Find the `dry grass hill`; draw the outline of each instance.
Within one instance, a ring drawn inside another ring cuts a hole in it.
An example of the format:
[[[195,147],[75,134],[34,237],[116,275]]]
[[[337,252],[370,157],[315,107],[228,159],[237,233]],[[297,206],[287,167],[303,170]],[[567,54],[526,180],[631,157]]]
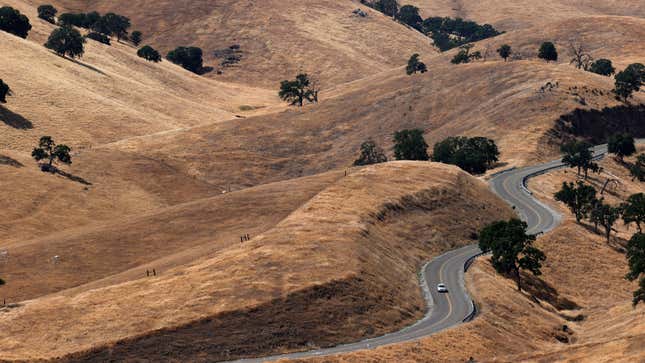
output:
[[[111,47],[88,40],[84,57],[74,62],[56,55],[42,46],[54,26],[37,18],[35,0],[5,0],[30,17],[33,28],[26,40],[0,31],[0,77],[12,87],[13,95],[0,109],[0,248],[10,257],[0,261],[0,297],[10,304],[0,308],[0,361],[59,357],[60,361],[149,360],[204,361],[329,345],[395,330],[419,318],[424,308],[415,273],[422,262],[444,250],[473,241],[470,234],[486,223],[512,214],[481,182],[453,167],[431,163],[396,162],[362,168],[351,168],[361,143],[371,137],[391,155],[391,133],[404,128],[421,127],[429,144],[454,135],[493,137],[502,153],[499,169],[549,159],[558,152],[550,131],[562,114],[622,105],[610,94],[614,79],[579,70],[570,65],[567,43],[578,38],[595,58],[610,57],[618,69],[645,60],[645,7],[642,1],[485,1],[409,0],[427,16],[459,16],[493,25],[507,33],[475,44],[486,59],[467,65],[449,64],[456,50],[438,54],[430,39],[352,0],[132,1],[52,1],[61,11],[113,11],[129,16],[148,42],[164,53],[178,45],[202,46],[206,65],[220,69],[214,51],[239,43],[244,56],[236,66],[197,76],[167,61],[155,64],[139,59],[133,46],[113,40]],[[482,305],[483,314],[475,322],[421,341],[330,358],[321,361],[462,360],[470,354],[484,360],[591,360],[600,353],[608,360],[638,361],[642,356],[642,311],[628,306],[632,286],[624,280],[625,258],[589,231],[569,221],[539,242],[550,258],[543,280],[557,292],[537,303],[513,291],[513,283],[496,275],[484,260],[467,275],[469,289]],[[300,71],[312,73],[321,81],[321,103],[290,109],[277,98],[278,83]],[[73,165],[62,167],[67,176],[41,173],[29,153],[43,134],[73,147]],[[535,58],[540,42],[554,41],[560,52],[559,62],[546,63]],[[412,76],[404,75],[405,62],[416,51],[430,71]],[[538,179],[535,187],[548,198],[566,174]],[[518,59],[503,63],[494,52],[503,43],[511,44]],[[563,345],[554,338],[563,323],[573,327],[572,344]],[[616,199],[643,186],[625,181]],[[626,180],[623,168],[606,160],[604,167]],[[584,322],[566,322],[565,315],[586,314]],[[565,257],[573,248],[585,256],[572,262]],[[575,303],[581,310],[562,310],[567,300]],[[356,7],[368,12],[366,19],[351,14]],[[240,243],[240,236],[249,233],[252,241]],[[609,294],[588,287],[600,284]],[[630,103],[645,101],[641,92]],[[558,87],[543,91],[549,81]],[[159,276],[145,277],[154,268]],[[448,346],[460,356],[445,353]]]

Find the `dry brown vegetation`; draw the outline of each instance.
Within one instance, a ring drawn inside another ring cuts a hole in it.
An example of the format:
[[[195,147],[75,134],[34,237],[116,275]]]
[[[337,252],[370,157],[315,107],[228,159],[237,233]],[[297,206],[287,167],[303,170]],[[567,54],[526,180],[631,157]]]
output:
[[[456,50],[437,54],[429,39],[354,1],[142,1],[53,1],[60,11],[115,11],[131,18],[146,40],[164,53],[178,45],[202,46],[206,65],[218,67],[213,51],[239,43],[244,56],[238,65],[198,77],[166,61],[154,65],[136,57],[134,47],[114,41],[110,47],[88,40],[85,57],[75,62],[57,56],[41,46],[54,26],[36,18],[36,0],[5,0],[29,17],[34,27],[26,41],[0,31],[0,73],[15,93],[0,110],[0,249],[9,251],[9,259],[0,261],[0,276],[7,281],[0,292],[10,305],[0,308],[0,360],[59,357],[63,360],[211,360],[325,346],[395,330],[421,317],[424,306],[415,275],[421,263],[440,252],[471,241],[471,233],[488,221],[510,216],[510,211],[477,180],[451,167],[426,163],[395,163],[349,170],[361,142],[371,137],[390,154],[392,132],[403,128],[422,127],[430,144],[452,135],[487,136],[496,140],[504,167],[549,159],[558,152],[549,133],[562,114],[620,105],[610,93],[614,80],[570,67],[565,45],[574,34],[596,58],[609,57],[619,69],[645,57],[645,8],[640,0],[620,1],[408,1],[420,7],[424,15],[459,16],[493,25],[507,33],[476,44],[476,50],[489,50],[485,61],[456,66],[449,63]],[[479,360],[579,360],[634,361],[642,358],[644,311],[629,307],[631,284],[622,279],[626,266],[620,247],[631,231],[623,229],[609,247],[598,234],[569,220],[539,242],[549,256],[543,280],[535,280],[528,294],[517,295],[512,282],[494,274],[484,259],[467,276],[469,288],[481,306],[482,316],[473,322],[423,340],[317,361],[452,361],[474,356]],[[322,85],[321,104],[289,109],[277,99],[277,82],[302,70],[317,75]],[[29,153],[42,134],[73,147],[73,165],[62,168],[70,177],[40,173]],[[607,159],[602,165],[622,182],[606,196],[612,203],[643,187],[628,178],[626,169]],[[537,178],[531,186],[548,199],[570,172]],[[548,64],[534,58],[541,41],[554,40],[560,51],[560,61]],[[408,77],[402,67],[414,52],[420,53],[430,72]],[[501,62],[494,50],[503,43],[511,44],[519,60]],[[357,6],[368,11],[368,18],[351,16]],[[585,314],[583,322],[570,322],[565,318]],[[240,244],[239,237],[248,232],[253,240]],[[590,181],[599,186],[605,178],[593,175]],[[565,334],[570,345],[555,340]],[[543,92],[548,81],[558,86]],[[145,277],[153,267],[159,276]],[[645,101],[641,93],[631,103]],[[573,333],[561,332],[564,323]]]

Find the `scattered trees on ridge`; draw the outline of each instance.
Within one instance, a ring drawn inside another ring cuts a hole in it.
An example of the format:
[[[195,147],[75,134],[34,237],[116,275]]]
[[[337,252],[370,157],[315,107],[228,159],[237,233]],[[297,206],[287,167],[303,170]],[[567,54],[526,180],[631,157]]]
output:
[[[510,56],[512,53],[512,49],[510,45],[504,44],[497,49],[497,53],[501,56],[499,57],[503,58],[505,62]]]
[[[53,6],[48,4],[44,5],[40,5],[37,9],[39,19],[40,18],[52,24],[55,24],[55,17],[57,13],[57,9]]]
[[[557,61],[558,57],[558,54],[555,45],[551,42],[543,42],[539,48],[538,57],[547,61],[547,62],[552,61]]]
[[[618,99],[621,99],[625,102],[632,97],[633,93],[639,91],[645,80],[645,65],[638,63],[630,64],[625,70],[624,70],[615,75],[615,87],[613,91],[616,95]]]
[[[626,257],[628,261],[629,271],[625,278],[633,282],[640,277],[639,284],[638,283],[639,288],[633,293],[633,305],[635,306],[640,302],[645,302],[645,234],[636,232],[628,242]]]
[[[491,263],[497,272],[503,274],[512,274],[515,278],[519,292],[522,288],[521,281],[521,270],[527,270],[537,276],[541,274],[542,262],[546,260],[544,253],[533,245],[536,236],[526,234],[527,224],[519,219],[511,219],[508,221],[499,221],[489,224],[480,231],[479,236],[479,246],[482,251],[492,251]]]
[[[0,103],[6,103],[6,96],[11,95],[11,91],[9,85],[5,83],[1,78],[0,81]]]
[[[600,75],[609,76],[615,73],[615,68],[614,68],[611,60],[602,58],[598,59],[592,63],[588,70],[592,72]]]
[[[66,164],[71,164],[72,162],[70,152],[71,148],[66,145],[62,144],[57,145],[50,136],[44,136],[40,138],[38,146],[32,152],[32,157],[37,161],[46,160],[46,163],[41,166],[41,170],[44,171],[54,172],[56,169],[53,164],[56,161]]]
[[[376,144],[373,140],[369,139],[361,145],[361,150],[360,155],[358,159],[354,161],[354,166],[360,166],[380,163],[387,162],[387,158],[383,150],[379,147]]]
[[[53,30],[44,46],[54,51],[61,56],[68,56],[71,58],[81,57],[84,53],[84,44],[86,41],[79,31],[69,26],[64,26]]]
[[[424,73],[428,70],[425,64],[419,60],[419,54],[415,53],[410,58],[407,65],[406,69],[406,73],[407,75],[411,75],[417,73],[417,72]]]
[[[286,80],[282,81],[280,86],[279,97],[283,100],[288,102],[292,105],[303,106],[305,101],[316,103],[317,101],[318,90],[307,74],[302,73],[297,75],[294,81]]]
[[[160,62],[162,59],[160,53],[149,45],[145,45],[137,51],[137,55],[140,57],[153,62]]]
[[[576,186],[571,182],[564,182],[560,191],[556,192],[554,196],[556,201],[560,201],[566,204],[575,216],[577,222],[580,223],[582,219],[587,217],[588,213],[593,209],[596,201],[596,190],[591,186],[587,185],[580,181],[578,181]]]
[[[394,143],[394,155],[397,160],[418,160],[425,161],[429,160],[429,156],[427,152],[428,145],[423,137],[424,131],[420,129],[404,129],[394,133],[393,139]]]
[[[201,48],[195,47],[177,47],[176,49],[169,52],[166,58],[173,63],[181,66],[185,69],[198,74],[203,68],[203,58],[202,60],[203,53]]]
[[[475,137],[471,138],[463,137],[449,137],[435,144],[433,148],[432,160],[438,162],[456,165],[462,169],[472,174],[480,174],[485,172],[493,163],[498,161],[499,151],[494,141],[490,139],[482,137]]]
[[[633,155],[636,151],[635,143],[634,139],[630,134],[626,133],[620,133],[612,135],[608,138],[608,153],[615,154],[618,159],[622,162],[625,156]]]
[[[7,6],[0,7],[0,30],[10,33],[22,38],[27,38],[28,34],[32,27],[30,23],[28,18],[17,10],[11,7]]]
[[[469,63],[474,60],[480,59],[482,58],[481,51],[476,51],[470,54],[470,50],[475,46],[472,44],[467,44],[460,47],[460,51],[455,55],[451,61],[454,64]]]

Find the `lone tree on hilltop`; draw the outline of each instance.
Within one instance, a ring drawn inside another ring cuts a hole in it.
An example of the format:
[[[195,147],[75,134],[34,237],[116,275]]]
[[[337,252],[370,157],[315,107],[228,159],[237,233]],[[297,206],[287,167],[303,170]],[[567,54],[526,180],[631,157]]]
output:
[[[577,222],[580,223],[582,219],[587,217],[588,213],[592,210],[596,202],[596,190],[591,186],[587,185],[580,181],[578,181],[576,186],[571,182],[564,182],[560,190],[554,194],[555,200],[562,202],[567,205],[571,211],[575,216]]]
[[[415,53],[410,58],[407,65],[406,70],[406,75],[410,75],[414,74],[418,72],[423,73],[427,72],[427,68],[425,64],[419,60],[419,54]]]
[[[52,165],[56,161],[66,164],[71,164],[72,160],[70,154],[71,148],[66,145],[62,144],[57,145],[50,136],[42,136],[37,147],[32,152],[32,157],[37,161],[46,160],[46,163],[41,166],[41,171],[48,171],[53,172],[57,169]]]
[[[635,63],[630,65],[624,70],[615,75],[615,87],[613,91],[619,99],[621,99],[625,102],[632,97],[633,93],[639,91],[645,80],[645,66],[639,63]]]
[[[516,280],[518,291],[522,290],[520,270],[527,270],[537,276],[541,274],[542,262],[546,260],[544,253],[533,245],[536,236],[526,234],[527,224],[519,219],[511,219],[508,221],[499,221],[489,224],[480,231],[479,236],[479,246],[482,251],[491,251],[492,255],[491,262],[496,271],[501,274],[510,274],[514,276]]]
[[[638,179],[640,182],[645,181],[645,154],[639,154],[636,160],[630,167],[630,172],[632,176],[632,180]]]
[[[424,131],[420,129],[405,129],[400,131],[395,132],[393,137],[394,145],[394,152],[396,160],[420,160],[425,161],[429,160],[429,156],[427,152],[428,145],[423,137]]]
[[[30,23],[28,18],[17,10],[11,7],[7,6],[0,7],[0,30],[10,33],[22,38],[27,38],[28,34],[32,27]]]
[[[6,103],[6,96],[11,95],[11,91],[9,86],[1,79],[0,80],[0,103]]]
[[[449,137],[435,144],[433,150],[432,160],[438,162],[455,165],[472,174],[480,174],[485,172],[494,162],[498,161],[499,153],[497,146],[493,140],[482,137],[476,137],[470,138],[458,136],[459,137]]]
[[[79,31],[69,26],[64,26],[53,30],[44,46],[54,51],[61,56],[67,56],[71,58],[81,57],[84,53],[84,46],[86,39],[81,35]]]
[[[645,224],[645,193],[638,193],[630,196],[627,200],[622,206],[622,215],[625,225],[628,225],[635,222],[639,233],[643,232],[642,228],[642,224]]]
[[[616,156],[622,163],[625,156],[633,155],[636,151],[634,138],[630,134],[626,133],[619,133],[610,136],[608,140],[608,152],[616,155]]]
[[[475,60],[482,58],[481,52],[477,51],[470,53],[471,49],[475,46],[472,44],[468,44],[461,46],[459,51],[450,62],[454,64],[469,63]]]
[[[181,66],[185,69],[197,74],[203,69],[203,53],[201,48],[195,47],[178,47],[174,50],[170,51],[167,55],[167,59],[173,63]]]
[[[576,68],[581,69],[588,70],[593,62],[593,58],[587,51],[585,46],[580,40],[576,39],[571,39],[568,44],[569,50],[571,54],[570,64],[573,64]]]
[[[503,58],[505,62],[510,56],[512,53],[512,49],[510,45],[505,44],[498,48],[497,51],[501,58]]]
[[[358,159],[354,161],[354,166],[360,166],[380,163],[387,162],[387,158],[383,150],[379,147],[376,144],[373,140],[369,139],[361,145],[361,150],[360,155]]]
[[[558,54],[555,46],[554,43],[550,42],[543,42],[539,48],[538,57],[547,61],[557,61],[558,58]]]
[[[137,55],[140,57],[153,62],[160,62],[162,59],[160,53],[149,45],[145,45],[140,49],[138,50]]]
[[[53,6],[48,4],[44,5],[40,5],[37,10],[38,12],[38,17],[52,24],[55,24],[55,17],[57,13],[57,9]]]
[[[398,0],[377,0],[374,4],[374,8],[379,11],[386,15],[393,17],[398,13],[399,5],[397,1]]]
[[[583,141],[572,141],[562,145],[561,150],[564,154],[562,162],[570,167],[574,167],[577,168],[578,177],[583,169],[585,180],[588,176],[588,171],[599,172],[600,168],[598,164],[593,161],[593,155],[590,149],[592,145]]]
[[[413,28],[420,31],[422,27],[423,20],[419,14],[419,10],[416,6],[410,5],[403,5],[399,10],[397,14],[396,12],[395,18],[399,21],[403,23],[408,25]]]
[[[142,32],[137,30],[131,33],[130,38],[131,42],[136,46],[137,46],[141,43],[142,39]]]
[[[629,269],[626,279],[633,281],[640,277],[639,283],[639,287],[633,294],[633,305],[635,306],[640,302],[645,302],[645,234],[641,233],[637,233],[632,236],[627,245],[627,250],[626,257],[628,261]]]
[[[598,59],[592,63],[588,70],[592,72],[600,75],[609,76],[615,73],[615,68],[614,68],[611,60],[602,58]]]
[[[280,86],[279,97],[283,100],[288,102],[292,105],[303,106],[305,101],[312,102],[316,102],[318,91],[314,84],[306,73],[302,73],[297,75],[295,80],[286,80],[282,81]]]

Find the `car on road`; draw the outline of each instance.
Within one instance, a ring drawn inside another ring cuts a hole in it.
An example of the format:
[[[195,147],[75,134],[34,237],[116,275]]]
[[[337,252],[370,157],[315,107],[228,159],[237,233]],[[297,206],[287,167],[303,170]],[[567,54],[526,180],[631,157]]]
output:
[[[447,293],[448,291],[448,290],[445,284],[441,283],[440,282],[437,286],[437,291],[440,293]]]

